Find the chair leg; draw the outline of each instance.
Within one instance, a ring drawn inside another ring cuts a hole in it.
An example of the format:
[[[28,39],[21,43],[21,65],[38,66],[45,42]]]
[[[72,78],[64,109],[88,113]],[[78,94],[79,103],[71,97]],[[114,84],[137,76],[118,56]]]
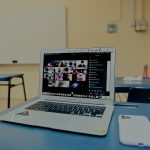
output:
[[[11,89],[11,83],[10,82],[12,81],[9,81],[8,86],[8,108],[10,108],[10,101]]]
[[[11,91],[11,87],[13,87],[11,84],[11,80],[9,80],[8,83],[8,108],[10,108],[10,101]],[[25,88],[24,80],[23,76],[21,76],[22,80],[22,84],[23,88],[25,101],[27,100]]]
[[[22,82],[24,94],[25,102],[27,100],[26,95],[25,86],[24,81],[24,77],[22,75]]]

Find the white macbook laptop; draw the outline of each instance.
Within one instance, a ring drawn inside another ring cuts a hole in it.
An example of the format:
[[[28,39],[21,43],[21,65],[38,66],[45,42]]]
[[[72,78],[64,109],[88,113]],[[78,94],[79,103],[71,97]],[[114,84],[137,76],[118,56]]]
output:
[[[42,50],[41,54],[40,73],[40,78],[39,95],[38,99],[32,100],[27,103],[8,112],[0,117],[0,120],[5,121],[36,126],[44,127],[61,130],[88,134],[102,136],[107,134],[108,129],[114,107],[113,105],[114,97],[114,80],[115,52],[114,48],[86,48],[84,49],[50,49]]]

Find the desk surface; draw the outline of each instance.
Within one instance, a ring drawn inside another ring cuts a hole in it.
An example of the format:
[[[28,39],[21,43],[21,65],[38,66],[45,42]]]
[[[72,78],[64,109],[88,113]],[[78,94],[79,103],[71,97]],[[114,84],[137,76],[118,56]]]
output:
[[[101,137],[85,135],[81,135],[76,133],[64,132],[56,130],[47,129],[43,128],[27,126],[8,123],[2,122],[0,122],[0,149],[3,150],[61,150],[59,149],[66,150],[100,150],[98,149],[107,150],[139,150],[139,148],[137,147],[123,145],[119,142],[118,123],[118,116],[121,114],[127,114],[146,115],[150,120],[150,104],[138,104],[138,107],[133,107],[115,106],[115,108],[109,129],[107,136]],[[145,150],[150,148],[140,148],[140,150]]]
[[[115,80],[115,91],[119,93],[120,92],[124,93],[125,91],[125,93],[129,91],[130,88],[135,87],[146,87],[150,88],[150,78],[148,77],[149,78],[144,78],[140,81],[134,81],[130,80],[132,81],[127,81],[123,80],[123,77],[117,77]]]
[[[18,77],[22,77],[24,75],[22,74],[0,74],[0,81],[8,81],[13,78]]]

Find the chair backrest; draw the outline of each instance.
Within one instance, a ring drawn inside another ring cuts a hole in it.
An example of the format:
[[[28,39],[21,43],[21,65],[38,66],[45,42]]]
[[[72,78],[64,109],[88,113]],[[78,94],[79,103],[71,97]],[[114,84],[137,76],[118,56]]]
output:
[[[127,102],[131,102],[144,103],[150,103],[150,88],[140,87],[134,87],[136,88],[132,88],[129,90],[128,99],[127,97]]]

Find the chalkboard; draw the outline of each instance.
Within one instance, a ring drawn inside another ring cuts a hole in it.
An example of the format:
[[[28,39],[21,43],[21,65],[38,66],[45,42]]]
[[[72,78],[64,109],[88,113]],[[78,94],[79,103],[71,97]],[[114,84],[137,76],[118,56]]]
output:
[[[41,49],[46,48],[65,48],[66,46],[66,10],[65,6],[56,5],[48,7],[44,8],[36,8],[31,10],[17,11],[13,13],[9,14],[0,14],[0,64],[9,64],[13,63],[26,64],[36,64],[40,62],[40,53]]]

